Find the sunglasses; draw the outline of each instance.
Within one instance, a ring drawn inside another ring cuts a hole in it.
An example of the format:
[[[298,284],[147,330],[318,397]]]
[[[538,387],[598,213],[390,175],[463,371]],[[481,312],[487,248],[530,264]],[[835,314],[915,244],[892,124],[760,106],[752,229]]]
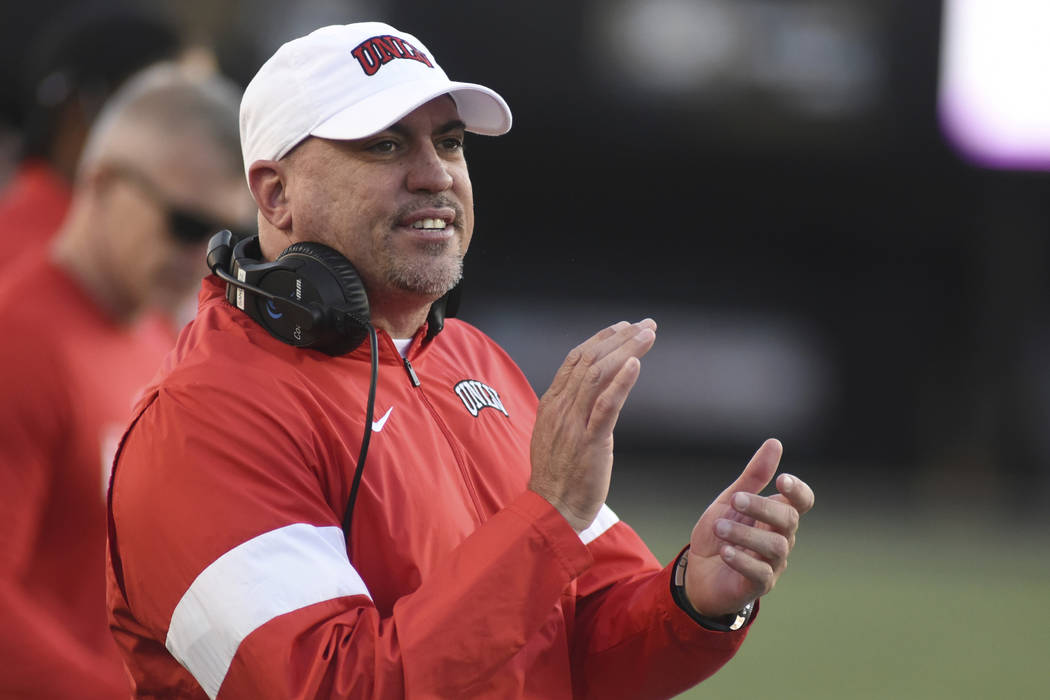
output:
[[[227,227],[204,215],[172,203],[168,197],[164,195],[160,188],[139,170],[125,164],[113,164],[107,168],[112,174],[134,185],[164,212],[169,233],[178,242],[189,245],[196,245],[206,240],[215,233]]]

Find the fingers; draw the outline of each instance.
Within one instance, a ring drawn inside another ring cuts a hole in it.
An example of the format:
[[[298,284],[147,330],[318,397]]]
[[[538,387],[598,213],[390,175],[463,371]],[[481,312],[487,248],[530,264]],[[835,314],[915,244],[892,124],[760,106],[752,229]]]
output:
[[[797,530],[800,515],[797,509],[791,505],[771,497],[764,497],[748,493],[740,492],[733,495],[731,505],[735,511],[758,522],[764,523],[774,530],[789,536]]]
[[[791,548],[788,537],[778,532],[757,528],[727,519],[720,519],[716,522],[715,529],[716,535],[727,544],[753,552],[762,559],[770,563],[771,569],[780,569],[780,562],[786,561]]]
[[[593,367],[600,365],[594,374],[600,378],[602,370],[615,362],[615,358],[609,359],[610,354],[621,348],[644,328],[655,332],[657,324],[651,319],[645,319],[635,324],[622,321],[600,331],[570,352],[557,372],[547,393],[553,396],[563,392],[572,380],[580,382],[582,377]],[[652,345],[651,340],[646,347],[644,343],[639,352],[633,356],[641,358]],[[625,357],[620,357],[621,366]]]
[[[776,485],[778,490],[800,514],[804,514],[812,508],[815,502],[815,494],[809,485],[797,477],[789,474],[781,474],[777,479]]]
[[[729,549],[737,549],[729,555],[744,554],[747,558],[765,562],[771,571],[778,575],[786,566],[787,559],[794,546],[801,515],[811,509],[815,500],[814,492],[803,480],[791,475],[783,474],[776,480],[780,494],[769,497],[764,497],[751,493],[739,492],[732,495],[730,502],[733,509],[744,521],[727,518],[719,518],[715,524],[715,535],[729,547],[722,547],[723,560]],[[746,566],[750,572],[766,570],[749,561]],[[741,562],[746,560],[738,558],[738,565],[742,566]]]
[[[769,592],[787,566],[787,561],[794,544],[799,515],[793,506],[778,500],[740,492],[734,495],[730,502],[735,512],[746,519],[742,521],[730,517],[717,519],[713,530],[720,541],[719,556],[724,563],[747,579],[756,597]]]
[[[567,385],[568,391],[575,391],[574,404],[582,413],[588,433],[597,437],[611,434],[624,404],[640,373],[640,358],[646,354],[656,340],[651,321],[622,327],[613,335],[602,340],[583,355]]]
[[[752,599],[763,596],[771,591],[775,585],[778,578],[778,573],[769,563],[754,556],[745,551],[727,545],[722,548],[720,553],[722,561],[730,568],[738,572],[750,582],[753,588]]]
[[[634,357],[629,357],[608,387],[596,400],[587,427],[589,432],[596,435],[611,434],[624,404],[640,373],[640,361]]]
[[[551,385],[548,390],[547,394],[556,394],[561,392],[584,354],[589,347],[614,335],[620,330],[630,325],[627,321],[622,321],[600,331],[589,339],[571,350],[556,373]]]
[[[778,439],[770,438],[763,443],[753,456],[737,480],[727,489],[727,493],[744,492],[757,493],[761,491],[769,484],[777,470],[784,449]]]
[[[568,354],[547,393],[552,399],[563,395],[571,403],[582,403],[583,411],[588,412],[596,399],[616,377],[629,358],[640,358],[648,352],[655,340],[655,323],[649,318],[635,324],[620,322],[596,334]]]
[[[690,564],[686,576],[687,593],[697,609],[719,611],[738,609],[744,602],[760,597],[772,589],[786,568],[794,546],[801,516],[813,507],[815,496],[809,485],[794,475],[782,474],[775,480],[778,493],[768,496],[759,495],[776,473],[783,449],[778,441],[770,439],[763,443],[739,477],[704,513],[694,528],[690,541]],[[724,576],[731,570],[735,575]]]
[[[588,526],[607,496],[612,466],[613,431],[621,410],[640,373],[640,360],[654,344],[656,324],[649,318],[634,324],[621,322],[602,330],[571,351],[555,376],[550,388],[540,399],[530,445],[532,468],[529,487],[552,503],[578,531]]]

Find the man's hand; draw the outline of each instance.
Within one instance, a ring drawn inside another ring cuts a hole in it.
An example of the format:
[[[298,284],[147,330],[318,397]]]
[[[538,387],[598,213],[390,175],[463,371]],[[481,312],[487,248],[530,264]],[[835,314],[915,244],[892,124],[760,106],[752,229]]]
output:
[[[761,446],[738,479],[709,506],[692,531],[688,555],[685,584],[686,594],[695,610],[712,617],[735,612],[772,589],[787,565],[788,557],[794,546],[800,517],[812,508],[815,498],[811,487],[796,477],[782,473],[775,483],[779,493],[766,497],[757,494],[769,484],[777,470],[783,447],[776,439],[769,439]]]
[[[656,324],[649,318],[634,324],[621,322],[601,331],[571,351],[556,374],[550,387],[540,400],[531,442],[532,475],[528,487],[553,504],[578,532],[587,528],[597,515],[608,494],[613,460],[613,430],[623,405],[640,372],[640,358],[648,352],[655,340]]]

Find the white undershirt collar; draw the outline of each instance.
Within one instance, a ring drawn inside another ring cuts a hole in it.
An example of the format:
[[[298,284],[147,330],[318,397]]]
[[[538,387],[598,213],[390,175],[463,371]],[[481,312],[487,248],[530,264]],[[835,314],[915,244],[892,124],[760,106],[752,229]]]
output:
[[[392,338],[393,342],[399,353],[403,358],[407,356],[408,351],[413,339],[411,338],[404,339]]]

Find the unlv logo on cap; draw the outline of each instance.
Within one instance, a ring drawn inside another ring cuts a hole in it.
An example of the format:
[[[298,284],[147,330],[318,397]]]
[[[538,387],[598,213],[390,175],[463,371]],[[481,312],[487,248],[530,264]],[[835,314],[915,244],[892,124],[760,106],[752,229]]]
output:
[[[352,55],[356,58],[366,75],[370,76],[375,74],[381,66],[396,58],[406,58],[418,61],[433,69],[433,65],[428,57],[409,42],[399,37],[391,35],[383,35],[367,39],[352,50]]]

